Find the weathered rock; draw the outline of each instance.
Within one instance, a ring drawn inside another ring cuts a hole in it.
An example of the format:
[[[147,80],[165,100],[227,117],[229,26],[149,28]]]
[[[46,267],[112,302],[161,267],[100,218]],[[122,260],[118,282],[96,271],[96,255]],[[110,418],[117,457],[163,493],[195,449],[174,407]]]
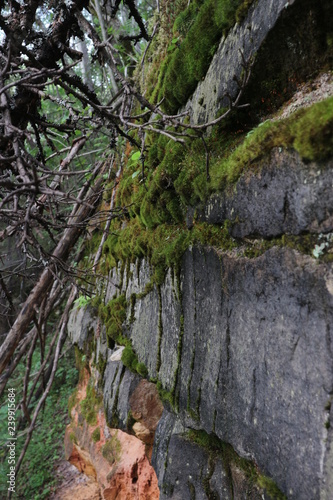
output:
[[[142,379],[136,387],[130,397],[129,402],[132,414],[135,419],[144,423],[146,427],[154,431],[155,431],[163,411],[163,406],[160,400],[156,386],[156,385],[144,379]]]
[[[85,397],[89,378],[85,377],[80,383],[76,401],[71,413],[72,423],[66,428],[65,443],[65,452],[67,460],[77,467],[79,471],[96,480],[99,486],[101,497],[107,500],[112,500],[118,498],[128,499],[137,498],[146,498],[152,500],[159,499],[159,492],[156,474],[150,463],[146,454],[145,445],[142,441],[117,429],[110,429],[105,420],[104,412],[96,408],[96,425],[88,424],[86,420],[80,418],[81,402]],[[98,429],[98,436],[93,439],[94,433]]]
[[[170,498],[180,500],[204,499],[208,498],[228,500],[233,498],[240,499],[262,500],[270,498],[262,489],[254,484],[250,476],[238,467],[231,457],[224,457],[216,450],[204,449],[189,438],[186,427],[176,418],[169,413],[165,411],[157,429],[152,462],[159,478],[160,494],[161,499]]]
[[[306,499],[309,494],[318,499],[322,475],[322,464],[326,463],[326,445],[328,412],[327,408],[333,385],[333,379],[330,328],[333,318],[333,273],[330,265],[320,264],[314,259],[289,249],[273,248],[255,260],[218,254],[212,249],[193,248],[185,253],[181,275],[183,331],[175,396],[179,414],[187,428],[192,427],[215,433],[220,439],[231,444],[240,456],[252,456],[262,472],[275,480],[280,488],[291,498]],[[140,312],[142,322],[148,324],[147,332],[154,330],[156,306],[154,293],[146,296],[145,309]],[[166,323],[163,333],[165,348],[161,356],[161,366],[176,351],[172,333],[168,350],[168,327]],[[148,366],[156,367],[156,350],[150,349]],[[140,359],[147,359],[147,351],[137,343],[136,351]],[[128,329],[135,328],[136,320]],[[167,281],[165,290],[170,289]]]
[[[70,339],[73,344],[78,346],[80,350],[85,351],[87,348],[89,342],[94,338],[98,323],[98,320],[96,316],[96,312],[90,307],[81,307],[83,308],[75,307],[73,308],[70,314],[67,330]]]
[[[330,195],[333,181],[333,159],[325,164],[311,163],[304,163],[296,153],[278,151],[276,148],[261,166],[258,174],[250,171],[243,175],[234,188],[220,194],[213,195],[199,214],[197,219],[215,224],[222,224],[227,220],[233,222],[230,231],[231,235],[238,238],[243,238],[247,236],[257,236],[268,238],[284,234],[298,235],[305,232],[313,232],[317,233],[333,231],[333,199]]]
[[[96,480],[81,473],[79,471],[75,466],[70,464],[67,460],[62,460],[56,467],[55,474],[60,484],[59,484],[54,492],[50,495],[50,500],[71,500],[75,497],[75,500],[101,500],[100,488]]]
[[[238,86],[234,78],[235,74],[239,80],[242,70],[242,52],[246,61],[255,54],[256,59],[249,85],[242,102],[250,102],[252,114],[266,113],[287,98],[299,82],[310,76],[324,64],[333,55],[326,41],[331,29],[326,21],[332,16],[332,6],[330,0],[266,0],[255,2],[251,5],[243,22],[235,25],[226,38],[222,39],[204,79],[198,86],[187,106],[191,111],[194,123],[209,121],[215,118],[222,105],[227,107],[228,103],[225,97],[227,93],[234,98],[238,91]]]
[[[133,391],[141,379],[140,376],[131,372],[125,368],[121,361],[117,362],[112,361],[108,361],[105,369],[103,386],[104,396],[104,404],[107,420],[110,426],[116,427],[126,431],[127,427],[127,421],[130,408],[129,400]]]

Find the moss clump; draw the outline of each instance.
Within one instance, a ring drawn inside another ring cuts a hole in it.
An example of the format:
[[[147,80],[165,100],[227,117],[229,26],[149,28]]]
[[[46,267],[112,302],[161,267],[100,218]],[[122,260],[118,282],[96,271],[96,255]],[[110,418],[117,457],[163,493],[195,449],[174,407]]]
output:
[[[213,163],[211,171],[212,183],[215,189],[222,189],[226,184],[235,182],[245,170],[260,164],[260,160],[275,147],[282,147],[295,150],[304,160],[319,161],[329,158],[333,153],[333,96],[306,109],[301,109],[285,119],[277,121],[268,120],[249,133],[241,145],[232,153],[219,163]]]
[[[105,444],[102,448],[102,454],[105,459],[111,464],[112,464],[117,461],[119,461],[121,454],[121,444],[118,438],[117,437],[117,431],[116,434],[111,438],[107,440]]]
[[[281,500],[286,500],[286,497],[280,490],[273,480],[260,474],[255,464],[251,461],[243,458],[238,455],[231,445],[222,441],[214,434],[209,434],[202,430],[195,430],[191,429],[187,434],[189,440],[204,448],[209,452],[211,456],[220,456],[222,457],[225,469],[231,474],[231,465],[232,463],[242,470],[250,485],[256,485],[260,488],[265,489],[272,499]]]
[[[171,392],[164,389],[161,382],[159,381],[157,381],[156,385],[161,401],[168,404],[173,408],[174,408],[174,394]]]
[[[100,432],[100,428],[98,427],[93,431],[92,435],[92,439],[95,443],[96,442],[100,441],[101,434]]]
[[[214,246],[219,248],[230,249],[235,247],[236,243],[229,235],[227,228],[204,223],[195,225],[191,231],[188,231],[185,225],[181,225],[161,224],[153,230],[145,230],[137,217],[133,218],[135,219],[130,220],[125,228],[113,231],[117,237],[109,240],[110,253],[120,259],[132,259],[133,261],[137,258],[148,257],[154,269],[153,281],[158,285],[163,283],[167,269],[171,267],[177,268],[180,264],[181,259],[184,253],[189,246],[197,243]],[[143,248],[146,250],[138,250]]]
[[[125,366],[133,372],[136,372],[143,377],[147,377],[148,373],[148,370],[144,363],[138,361],[138,359],[131,346],[127,345],[123,351],[122,354],[121,360],[124,365]]]
[[[134,371],[137,364],[137,359],[136,355],[133,350],[131,346],[126,346],[122,353],[121,360],[124,365],[128,368],[133,370]]]
[[[88,384],[87,389],[86,397],[80,404],[81,409],[81,413],[84,418],[89,425],[96,425],[97,421],[97,413],[102,406],[103,399],[102,395],[97,394],[96,390],[92,386]]]
[[[74,432],[70,432],[69,437],[70,441],[73,443],[77,444],[77,439]]]
[[[105,325],[107,334],[108,340],[117,341],[122,334],[122,326],[126,318],[126,312],[127,304],[125,295],[121,295],[110,300],[106,305],[100,305],[98,312],[99,316]]]
[[[287,497],[284,495],[273,480],[259,473],[256,465],[251,461],[241,457],[237,454],[231,445],[222,441],[214,434],[208,434],[203,430],[197,430],[191,429],[187,434],[188,439],[205,449],[209,452],[211,456],[220,456],[222,457],[225,469],[230,472],[232,463],[242,470],[250,485],[254,485],[265,490],[269,494],[270,498],[277,500],[286,500]]]
[[[143,377],[147,377],[148,374],[148,370],[144,363],[139,362],[136,367],[136,371],[139,372],[137,373]]]
[[[101,353],[99,355],[98,361],[96,365],[96,367],[98,371],[99,372],[101,377],[100,378],[101,382],[103,379],[105,370],[107,362],[105,358],[103,357]]]
[[[235,23],[243,18],[252,0],[194,0],[188,5],[187,9],[180,13],[175,21],[173,29],[173,38],[167,50],[167,55],[159,69],[159,77],[151,96],[153,100],[158,101],[163,97],[165,98],[164,108],[171,113],[176,112],[187,100],[194,90],[198,82],[205,76],[211,60],[216,50],[222,34],[227,32]]]
[[[275,500],[287,500],[287,498],[280,490],[272,479],[262,475],[259,475],[257,481],[258,486],[265,490],[271,499]]]

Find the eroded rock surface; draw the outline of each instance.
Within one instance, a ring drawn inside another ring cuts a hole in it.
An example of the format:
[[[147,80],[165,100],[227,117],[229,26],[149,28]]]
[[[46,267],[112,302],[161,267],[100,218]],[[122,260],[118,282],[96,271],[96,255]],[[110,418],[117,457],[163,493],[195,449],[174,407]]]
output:
[[[333,232],[333,198],[331,194],[333,179],[333,160],[321,164],[313,162],[306,163],[301,160],[298,154],[275,149],[260,167],[260,172],[255,175],[250,171],[243,175],[236,185],[225,192],[213,195],[203,209],[199,210],[198,219],[215,224],[222,224],[227,220],[231,222],[230,234],[236,238],[242,238],[250,236],[269,238],[284,234],[298,235],[307,232]]]
[[[90,480],[84,480],[89,486],[89,492],[93,485],[98,485],[98,497],[107,500],[124,499],[143,499],[154,500],[159,498],[159,491],[156,474],[149,461],[146,451],[145,443],[141,440],[118,429],[109,428],[106,422],[103,410],[95,406],[96,416],[95,421],[88,423],[82,414],[82,403],[87,395],[87,386],[89,382],[89,377],[86,371],[86,376],[81,381],[75,403],[71,411],[72,423],[66,428],[65,443],[66,459]],[[77,491],[76,484],[73,491]],[[91,499],[87,495],[86,500]]]

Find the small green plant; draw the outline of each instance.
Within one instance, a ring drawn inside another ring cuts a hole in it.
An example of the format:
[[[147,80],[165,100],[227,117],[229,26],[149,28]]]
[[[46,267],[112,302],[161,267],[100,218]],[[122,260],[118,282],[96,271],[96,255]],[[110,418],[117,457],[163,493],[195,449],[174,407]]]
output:
[[[87,306],[91,301],[91,297],[85,296],[86,295],[81,295],[74,301],[75,307],[79,309]]]
[[[100,441],[101,435],[100,429],[98,426],[93,432],[92,434],[92,438],[94,442],[96,442]]]
[[[72,347],[59,361],[59,374],[56,374],[55,381],[45,402],[44,409],[38,416],[36,432],[34,433],[21,466],[21,470],[16,479],[16,493],[15,498],[25,498],[43,500],[49,498],[57,483],[54,472],[54,466],[56,461],[64,457],[63,445],[65,428],[69,422],[68,411],[69,398],[75,400],[75,393],[74,389],[78,381],[78,372],[73,366],[75,361],[74,356],[74,351]],[[3,463],[0,451],[0,498],[6,498],[8,492],[3,489],[6,485],[8,469],[6,459]],[[17,438],[17,450],[22,450],[26,435],[25,433]],[[5,434],[0,431],[0,450],[6,449],[2,441]],[[37,355],[33,359],[33,367],[37,368],[40,359]],[[25,363],[22,363],[22,369],[24,374]],[[70,434],[70,438],[74,441],[74,437]]]
[[[111,464],[115,462],[119,461],[121,454],[121,444],[117,436],[118,432],[117,430],[115,434],[115,435],[106,441],[105,445],[102,448],[102,454],[105,459]]]

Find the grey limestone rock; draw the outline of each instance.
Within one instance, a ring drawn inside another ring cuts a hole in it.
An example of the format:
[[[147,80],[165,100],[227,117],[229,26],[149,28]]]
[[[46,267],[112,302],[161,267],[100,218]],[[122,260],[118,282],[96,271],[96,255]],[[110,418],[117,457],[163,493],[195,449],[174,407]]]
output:
[[[69,338],[73,344],[78,346],[80,350],[84,350],[87,346],[89,341],[93,339],[95,331],[97,327],[97,319],[96,312],[89,306],[80,308],[74,307],[71,312],[69,318],[68,325],[67,329]]]
[[[259,173],[249,172],[242,176],[233,189],[213,195],[202,209],[198,211],[198,220],[205,221],[215,224],[222,224],[227,220],[232,222],[230,232],[233,237],[242,238],[249,236],[257,236],[268,238],[284,234],[298,235],[305,232],[326,232],[333,231],[333,199],[332,195],[333,173],[333,160],[321,164],[314,162],[306,163],[301,160],[298,154],[275,149],[260,167]]]

